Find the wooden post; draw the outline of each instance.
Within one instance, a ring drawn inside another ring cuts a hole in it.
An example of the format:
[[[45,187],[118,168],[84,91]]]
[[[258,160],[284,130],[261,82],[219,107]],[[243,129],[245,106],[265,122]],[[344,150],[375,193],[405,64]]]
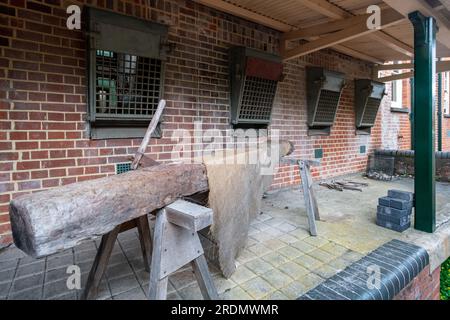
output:
[[[310,172],[310,167],[308,162],[303,160],[298,161],[300,172],[306,208],[309,223],[310,233],[313,236],[317,236],[317,229],[315,221],[320,219],[317,203],[314,192],[312,188],[312,178]]]

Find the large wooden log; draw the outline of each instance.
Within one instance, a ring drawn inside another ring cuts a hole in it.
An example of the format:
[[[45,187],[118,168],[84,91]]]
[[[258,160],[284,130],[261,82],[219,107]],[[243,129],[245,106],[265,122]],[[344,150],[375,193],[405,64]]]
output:
[[[208,183],[205,166],[201,164],[163,164],[114,176],[65,186],[20,197],[12,201],[10,205],[10,217],[14,241],[17,247],[33,257],[42,257],[69,248],[73,247],[83,241],[109,232],[122,223],[149,213],[170,204],[179,198],[208,190]]]

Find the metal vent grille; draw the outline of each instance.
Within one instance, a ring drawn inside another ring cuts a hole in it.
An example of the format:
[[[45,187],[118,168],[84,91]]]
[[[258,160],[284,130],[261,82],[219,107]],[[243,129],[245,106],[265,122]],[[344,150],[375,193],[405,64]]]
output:
[[[315,122],[325,125],[327,124],[332,125],[335,119],[337,108],[340,98],[341,93],[333,91],[325,90],[321,90],[315,118]]]
[[[240,106],[239,118],[240,120],[269,122],[271,118],[271,113],[277,88],[277,81],[264,79],[255,77],[246,77],[244,87],[241,105]]]
[[[374,98],[369,97],[368,100],[364,114],[362,122],[363,125],[373,125],[375,122],[381,101],[380,99]]]
[[[116,164],[116,174],[121,174],[127,172],[131,170],[131,163],[118,163],[120,164]]]
[[[161,60],[110,51],[96,50],[96,76],[95,80],[96,90],[96,117],[110,119],[118,118],[143,119],[151,119],[157,107],[160,95],[162,62]]]

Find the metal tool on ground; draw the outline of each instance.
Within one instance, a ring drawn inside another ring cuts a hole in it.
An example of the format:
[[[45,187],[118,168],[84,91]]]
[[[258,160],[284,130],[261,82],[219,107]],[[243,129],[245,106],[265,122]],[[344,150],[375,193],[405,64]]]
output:
[[[136,227],[138,230],[140,243],[143,256],[145,270],[149,273],[152,250],[151,234],[147,215],[145,215],[124,223],[116,227],[110,232],[102,236],[102,239],[88,277],[85,288],[81,297],[82,300],[93,299],[97,296],[98,289],[101,281],[106,270],[109,259],[116,240],[119,233],[124,232]],[[155,113],[149,125],[145,135],[138,150],[135,155],[131,166],[131,170],[136,170],[139,166],[152,135],[156,128],[164,110],[166,104],[165,100],[161,100]]]

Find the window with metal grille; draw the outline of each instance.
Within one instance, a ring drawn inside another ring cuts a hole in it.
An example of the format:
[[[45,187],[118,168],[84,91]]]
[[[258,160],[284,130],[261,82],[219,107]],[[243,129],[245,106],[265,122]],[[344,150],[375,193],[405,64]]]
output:
[[[89,110],[90,134],[92,139],[143,137],[147,127],[153,116],[162,97],[164,84],[165,46],[167,39],[167,27],[156,23],[92,8],[87,8],[86,16],[88,20],[87,27],[89,55]],[[153,137],[159,137],[161,133],[159,125]]]
[[[140,119],[144,118],[151,119],[157,107],[161,91],[161,70],[162,64],[161,60],[127,54],[118,53],[110,51],[97,50],[96,55],[96,72],[95,76],[96,92],[95,110],[97,118],[112,119],[119,118]]]
[[[243,95],[239,115],[239,119],[248,121],[263,122],[270,121],[271,117],[273,103],[277,88],[277,81],[253,77],[246,77],[245,81]]]

